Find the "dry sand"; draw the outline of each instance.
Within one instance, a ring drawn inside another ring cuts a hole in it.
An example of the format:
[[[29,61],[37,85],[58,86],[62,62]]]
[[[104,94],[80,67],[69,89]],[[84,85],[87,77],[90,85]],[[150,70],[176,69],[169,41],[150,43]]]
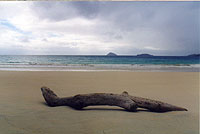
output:
[[[0,71],[0,134],[198,134],[199,130],[199,126],[198,122],[199,118],[199,73],[185,72],[121,72],[119,71],[107,72],[33,72]],[[190,111],[179,111],[163,113],[154,113],[146,111],[132,112],[127,112],[120,108],[116,107],[103,106],[97,107],[89,107],[81,111],[74,110],[68,107],[48,107],[44,102],[40,89],[43,85],[47,86],[54,90],[60,97],[69,96],[82,93],[105,92],[120,93],[126,90],[132,95],[150,98],[160,100],[169,103],[187,108]]]

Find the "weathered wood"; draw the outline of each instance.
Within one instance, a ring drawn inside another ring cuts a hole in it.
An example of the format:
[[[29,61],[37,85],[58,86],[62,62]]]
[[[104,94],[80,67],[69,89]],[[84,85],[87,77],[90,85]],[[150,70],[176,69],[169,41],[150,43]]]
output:
[[[129,93],[125,91],[121,94],[128,97],[134,101],[137,105],[138,107],[147,109],[153,112],[161,112],[176,111],[189,111],[186,109],[181,107],[175,106],[170,104],[155,100],[145,98],[132,96],[128,94]]]
[[[100,105],[104,105],[117,106],[121,107],[129,111],[136,111],[137,106],[136,106],[135,102],[130,99],[129,97],[123,95],[108,93],[99,93],[87,94],[77,95],[73,97],[60,98],[52,91],[48,88],[47,87],[43,87],[41,88],[44,98],[49,106],[69,106],[76,109],[81,109],[88,106]]]
[[[162,102],[144,98],[132,96],[127,93],[128,92],[123,92],[122,94],[102,93],[83,94],[70,97],[61,98],[57,96],[54,92],[47,87],[42,87],[41,89],[43,96],[45,100],[48,105],[53,107],[56,106],[69,106],[75,109],[81,109],[88,106],[101,105],[118,106],[123,108],[127,110],[128,111],[136,111],[138,107],[147,109],[153,112],[158,112],[177,111],[187,111],[187,109],[171,105],[171,104],[164,103]]]

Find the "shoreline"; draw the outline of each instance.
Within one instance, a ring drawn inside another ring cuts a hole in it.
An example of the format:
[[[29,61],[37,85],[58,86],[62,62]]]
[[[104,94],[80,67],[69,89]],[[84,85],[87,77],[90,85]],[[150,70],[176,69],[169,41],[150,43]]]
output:
[[[0,64],[0,71],[89,71],[87,72],[94,71],[123,71],[142,72],[186,72],[200,72],[200,64],[174,64],[176,65],[170,64],[126,64],[68,64],[64,65],[58,64],[37,64],[33,65],[25,64]]]

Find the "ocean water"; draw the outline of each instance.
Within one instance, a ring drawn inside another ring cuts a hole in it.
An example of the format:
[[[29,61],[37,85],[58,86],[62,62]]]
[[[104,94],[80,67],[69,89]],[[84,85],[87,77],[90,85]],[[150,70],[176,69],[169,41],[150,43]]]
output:
[[[158,56],[148,57],[126,56],[87,56],[53,55],[1,55],[0,58],[0,70],[23,69],[30,69],[30,71],[33,67],[35,69],[39,69],[43,68],[43,70],[47,70],[50,68],[57,68],[57,70],[61,70],[64,69],[68,70],[73,69],[85,69],[89,70],[94,69],[103,69],[107,70],[108,69],[112,70],[113,69],[124,70],[139,69],[147,67],[147,69],[151,69],[149,67],[157,69],[159,68],[166,67],[179,67],[196,68],[199,72],[200,58],[198,57],[176,56]]]
[[[200,60],[199,57],[195,57],[177,56],[159,56],[147,57],[127,56],[76,56],[56,55],[14,55],[16,56],[10,55],[3,55],[1,56],[0,57],[0,64],[28,64],[32,65],[37,64],[44,64],[42,65],[48,64],[46,65],[55,64],[59,65],[76,64],[157,64],[155,65],[161,64],[174,65],[183,64],[181,65],[188,64],[200,64]]]

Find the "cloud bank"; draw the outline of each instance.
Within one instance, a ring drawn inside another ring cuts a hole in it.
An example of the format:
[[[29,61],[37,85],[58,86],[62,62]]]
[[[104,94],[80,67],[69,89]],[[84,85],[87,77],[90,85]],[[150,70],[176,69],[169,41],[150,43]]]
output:
[[[139,53],[148,53],[156,55],[185,55],[193,53],[199,53],[200,48],[199,41],[199,22],[200,18],[199,13],[199,2],[102,2],[51,2],[45,1],[47,2],[0,2],[0,54],[36,54],[40,55],[44,54],[79,55],[94,55],[105,54],[111,51],[125,55],[135,55]]]

